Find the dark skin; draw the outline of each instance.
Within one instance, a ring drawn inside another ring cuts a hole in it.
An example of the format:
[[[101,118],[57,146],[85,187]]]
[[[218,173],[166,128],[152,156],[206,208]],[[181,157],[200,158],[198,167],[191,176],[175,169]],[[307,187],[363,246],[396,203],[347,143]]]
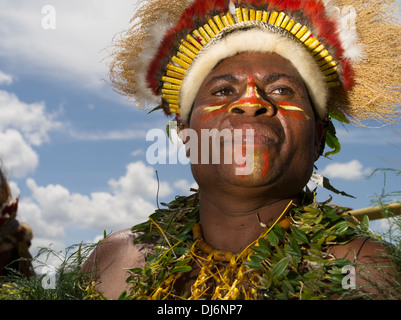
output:
[[[244,53],[222,61],[206,78],[195,101],[189,126],[201,135],[201,129],[254,129],[255,135],[254,141],[255,169],[253,173],[247,176],[235,174],[236,163],[210,165],[196,164],[191,166],[193,175],[201,191],[200,203],[201,213],[200,219],[205,239],[214,247],[230,251],[239,251],[245,247],[262,233],[263,229],[258,221],[257,214],[262,222],[266,224],[278,218],[290,201],[298,198],[300,191],[306,185],[312,172],[314,162],[319,156],[320,142],[324,134],[322,121],[315,119],[313,110],[303,83],[296,69],[284,59],[277,55],[269,55],[257,53]],[[303,119],[282,114],[274,107],[269,108],[256,105],[243,104],[202,120],[206,112],[202,106],[224,102],[228,105],[240,100],[246,95],[246,90],[250,85],[248,76],[252,76],[261,101],[285,101],[303,108],[296,114],[305,115]],[[263,154],[269,154],[269,162],[267,166],[263,162]],[[269,167],[266,174],[262,176],[263,166]]]
[[[287,60],[275,54],[257,53],[242,53],[218,63],[204,81],[195,100],[190,120],[183,127],[194,129],[201,136],[201,129],[254,129],[254,161],[252,173],[248,175],[237,174],[238,164],[192,164],[191,168],[200,190],[200,222],[205,240],[219,250],[239,252],[260,236],[264,229],[259,222],[267,224],[275,221],[291,201],[297,203],[302,189],[307,183],[311,175],[314,163],[319,157],[321,144],[325,136],[324,123],[316,117],[303,81],[294,66]],[[84,267],[84,271],[99,270],[97,289],[107,297],[113,299],[117,298],[126,287],[127,272],[124,268],[144,267],[144,252],[139,245],[133,245],[132,240],[134,235],[127,229],[110,236],[96,250]],[[358,252],[358,262],[371,262],[381,248],[378,243],[357,239],[345,245],[332,247],[331,252],[337,258],[348,257],[352,262]],[[357,284],[362,283],[361,279],[357,279]]]

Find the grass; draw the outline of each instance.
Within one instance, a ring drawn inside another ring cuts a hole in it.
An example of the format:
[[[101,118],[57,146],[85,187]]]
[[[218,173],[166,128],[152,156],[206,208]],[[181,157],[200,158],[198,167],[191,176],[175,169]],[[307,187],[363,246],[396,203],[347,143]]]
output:
[[[28,279],[17,272],[13,271],[6,277],[0,278],[0,300],[81,300],[90,298],[94,298],[91,283],[86,279],[85,275],[81,274],[80,270],[85,260],[93,249],[96,244],[84,244],[69,246],[64,252],[58,252],[50,248],[41,248],[32,260],[34,265],[37,276]],[[50,267],[46,262],[50,260],[59,262],[59,267],[55,268]]]
[[[15,272],[5,278],[0,278],[0,300],[74,300],[97,299],[105,299],[101,295],[95,292],[94,287],[95,283],[91,281],[80,272],[82,266],[86,259],[97,244],[80,244],[67,247],[64,252],[58,252],[50,248],[41,248],[32,260],[38,276],[28,279]],[[401,299],[401,216],[396,216],[390,211],[385,206],[401,196],[401,191],[387,191],[386,180],[388,175],[401,175],[401,171],[393,169],[377,169],[373,174],[383,173],[384,179],[384,183],[381,192],[372,196],[372,205],[383,207],[383,215],[388,223],[388,229],[384,232],[375,232],[389,244],[389,250],[384,254],[387,259],[392,262],[391,268],[392,270],[391,274],[393,287],[389,288],[381,284],[373,283],[369,284],[386,299]],[[48,260],[59,262],[59,266],[53,270],[49,269]],[[369,299],[369,295],[363,295],[362,298]],[[51,272],[46,274],[46,270]]]

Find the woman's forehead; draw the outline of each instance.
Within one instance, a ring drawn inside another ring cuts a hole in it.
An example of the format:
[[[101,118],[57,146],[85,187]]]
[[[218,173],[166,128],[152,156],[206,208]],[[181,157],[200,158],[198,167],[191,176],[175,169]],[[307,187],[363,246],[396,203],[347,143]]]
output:
[[[297,70],[290,61],[276,54],[272,53],[244,52],[225,59],[219,62],[212,70],[205,79],[204,86],[213,81],[221,80],[225,80],[228,82],[236,82],[250,75],[256,76],[260,80],[268,83],[283,79],[304,86],[302,79]]]

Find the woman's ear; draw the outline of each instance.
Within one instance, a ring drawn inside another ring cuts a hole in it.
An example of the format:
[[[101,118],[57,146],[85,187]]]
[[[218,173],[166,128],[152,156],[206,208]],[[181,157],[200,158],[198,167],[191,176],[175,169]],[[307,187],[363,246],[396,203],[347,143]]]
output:
[[[177,120],[177,133],[181,140],[182,140],[184,144],[188,142],[189,138],[188,136],[184,134],[185,132],[189,127],[190,126],[186,123],[180,120]]]
[[[177,133],[179,138],[180,138],[184,145],[188,143],[190,141],[190,137],[187,133],[189,128],[189,125],[179,120],[176,121],[178,121],[177,126]],[[190,158],[190,150],[186,145],[186,157],[189,158]]]

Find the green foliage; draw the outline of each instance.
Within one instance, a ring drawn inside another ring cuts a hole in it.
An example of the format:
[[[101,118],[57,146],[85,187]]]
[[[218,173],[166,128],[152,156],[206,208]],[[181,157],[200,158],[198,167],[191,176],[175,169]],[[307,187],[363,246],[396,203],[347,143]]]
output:
[[[336,130],[332,122],[332,120],[329,120],[326,133],[326,145],[333,150],[328,151],[323,155],[326,157],[339,153],[341,149],[341,145],[338,139],[336,134]]]
[[[94,248],[95,244],[81,244],[71,246],[65,249],[65,252],[58,252],[50,248],[41,248],[32,260],[35,267],[36,276],[28,279],[15,271],[9,276],[0,278],[0,300],[81,300],[87,298],[89,293],[84,290],[89,288],[85,275],[80,272],[82,266],[86,258]],[[47,274],[41,274],[42,270],[46,267],[49,260],[53,261],[58,261],[59,267],[55,269],[55,289],[50,289],[46,286]]]
[[[363,233],[355,224],[351,222],[349,217],[343,217],[340,213],[344,208],[314,203],[302,208],[296,209],[293,218],[296,222],[287,231],[277,225],[270,231],[266,237],[259,240],[257,244],[251,248],[255,253],[250,256],[250,260],[243,264],[260,273],[260,291],[262,299],[276,299],[280,300],[295,299],[309,300],[320,299],[327,299],[334,295],[340,297],[350,292],[342,287],[342,280],[344,276],[342,268],[347,265],[353,265],[350,261],[343,259],[336,259],[328,253],[327,249],[330,245],[344,243],[353,239],[355,235]]]
[[[388,299],[401,300],[401,216],[388,207],[387,205],[400,199],[401,194],[401,190],[388,190],[387,181],[389,175],[396,177],[401,176],[401,171],[393,168],[381,168],[373,171],[371,177],[380,173],[383,173],[383,186],[380,193],[374,194],[372,197],[372,205],[382,207],[382,214],[385,219],[381,219],[382,225],[387,225],[387,228],[383,231],[376,231],[378,236],[386,241],[383,252],[379,255],[389,263],[389,268],[386,270],[378,270],[380,277],[385,277],[391,281],[393,285],[392,287],[387,286],[382,283],[375,283],[366,279],[369,285]],[[365,216],[361,223],[361,228],[370,231],[368,221],[365,221]],[[377,266],[373,265],[374,269]]]

